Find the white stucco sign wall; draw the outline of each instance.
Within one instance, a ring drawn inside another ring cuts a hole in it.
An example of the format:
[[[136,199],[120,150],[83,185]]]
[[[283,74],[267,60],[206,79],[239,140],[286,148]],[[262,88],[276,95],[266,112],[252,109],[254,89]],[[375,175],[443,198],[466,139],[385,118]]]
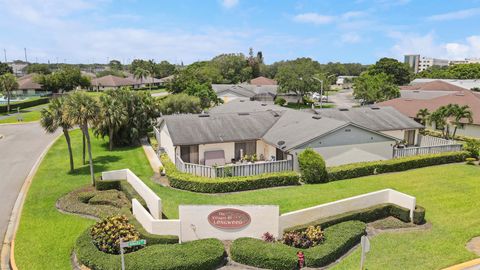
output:
[[[279,229],[279,207],[275,205],[206,205],[181,205],[179,208],[180,230],[180,241],[184,242],[207,238],[216,238],[222,240],[232,240],[242,237],[248,237],[261,238],[264,233],[268,232],[277,237]]]

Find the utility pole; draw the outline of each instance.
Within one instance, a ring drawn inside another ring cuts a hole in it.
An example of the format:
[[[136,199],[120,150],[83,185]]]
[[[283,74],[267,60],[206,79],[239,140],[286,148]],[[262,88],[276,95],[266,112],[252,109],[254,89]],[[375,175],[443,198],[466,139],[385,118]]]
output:
[[[28,62],[27,55],[27,50],[28,49],[24,48],[25,62]]]

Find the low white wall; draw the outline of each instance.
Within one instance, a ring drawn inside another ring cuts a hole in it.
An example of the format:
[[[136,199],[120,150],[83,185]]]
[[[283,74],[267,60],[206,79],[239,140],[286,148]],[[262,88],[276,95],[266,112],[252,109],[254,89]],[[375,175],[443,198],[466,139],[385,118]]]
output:
[[[102,172],[102,180],[122,180],[126,179],[127,181],[145,201],[153,217],[157,219],[162,219],[162,203],[160,198],[140,179],[132,172],[128,169],[121,170],[105,172]]]
[[[248,206],[244,205],[179,205],[179,218],[181,222],[181,242],[190,241],[207,238],[216,238],[222,240],[233,240],[242,237],[246,237],[261,238],[266,231],[272,234],[277,238],[279,230],[279,207],[276,205],[252,205]],[[239,210],[246,212],[250,217],[251,221],[248,225],[242,228],[234,229],[220,229],[210,224],[207,217],[216,210],[226,209],[224,208]]]
[[[369,193],[340,200],[304,209],[282,214],[280,217],[280,235],[285,229],[306,224],[320,219],[366,208],[381,204],[390,203],[404,207],[410,210],[410,218],[413,218],[413,212],[415,208],[416,198],[391,189],[385,189],[378,191]]]
[[[133,199],[132,204],[133,214],[135,217],[144,228],[148,232],[152,234],[163,235],[173,235],[180,236],[180,220],[164,220],[154,219],[146,209],[135,199]]]

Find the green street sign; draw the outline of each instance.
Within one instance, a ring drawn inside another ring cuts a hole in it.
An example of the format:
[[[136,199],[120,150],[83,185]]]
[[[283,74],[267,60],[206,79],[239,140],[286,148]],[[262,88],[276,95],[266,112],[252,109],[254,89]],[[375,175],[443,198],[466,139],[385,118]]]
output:
[[[126,242],[122,242],[121,245],[122,248],[137,246],[142,245],[146,245],[146,240],[144,239],[139,239],[141,240]]]

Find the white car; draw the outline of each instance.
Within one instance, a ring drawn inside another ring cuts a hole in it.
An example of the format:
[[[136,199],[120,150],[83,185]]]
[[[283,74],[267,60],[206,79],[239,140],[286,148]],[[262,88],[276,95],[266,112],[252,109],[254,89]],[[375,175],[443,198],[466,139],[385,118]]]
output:
[[[311,96],[312,99],[318,101],[320,100],[320,94],[318,93],[313,93]],[[322,102],[326,102],[328,100],[327,96],[322,96]]]

